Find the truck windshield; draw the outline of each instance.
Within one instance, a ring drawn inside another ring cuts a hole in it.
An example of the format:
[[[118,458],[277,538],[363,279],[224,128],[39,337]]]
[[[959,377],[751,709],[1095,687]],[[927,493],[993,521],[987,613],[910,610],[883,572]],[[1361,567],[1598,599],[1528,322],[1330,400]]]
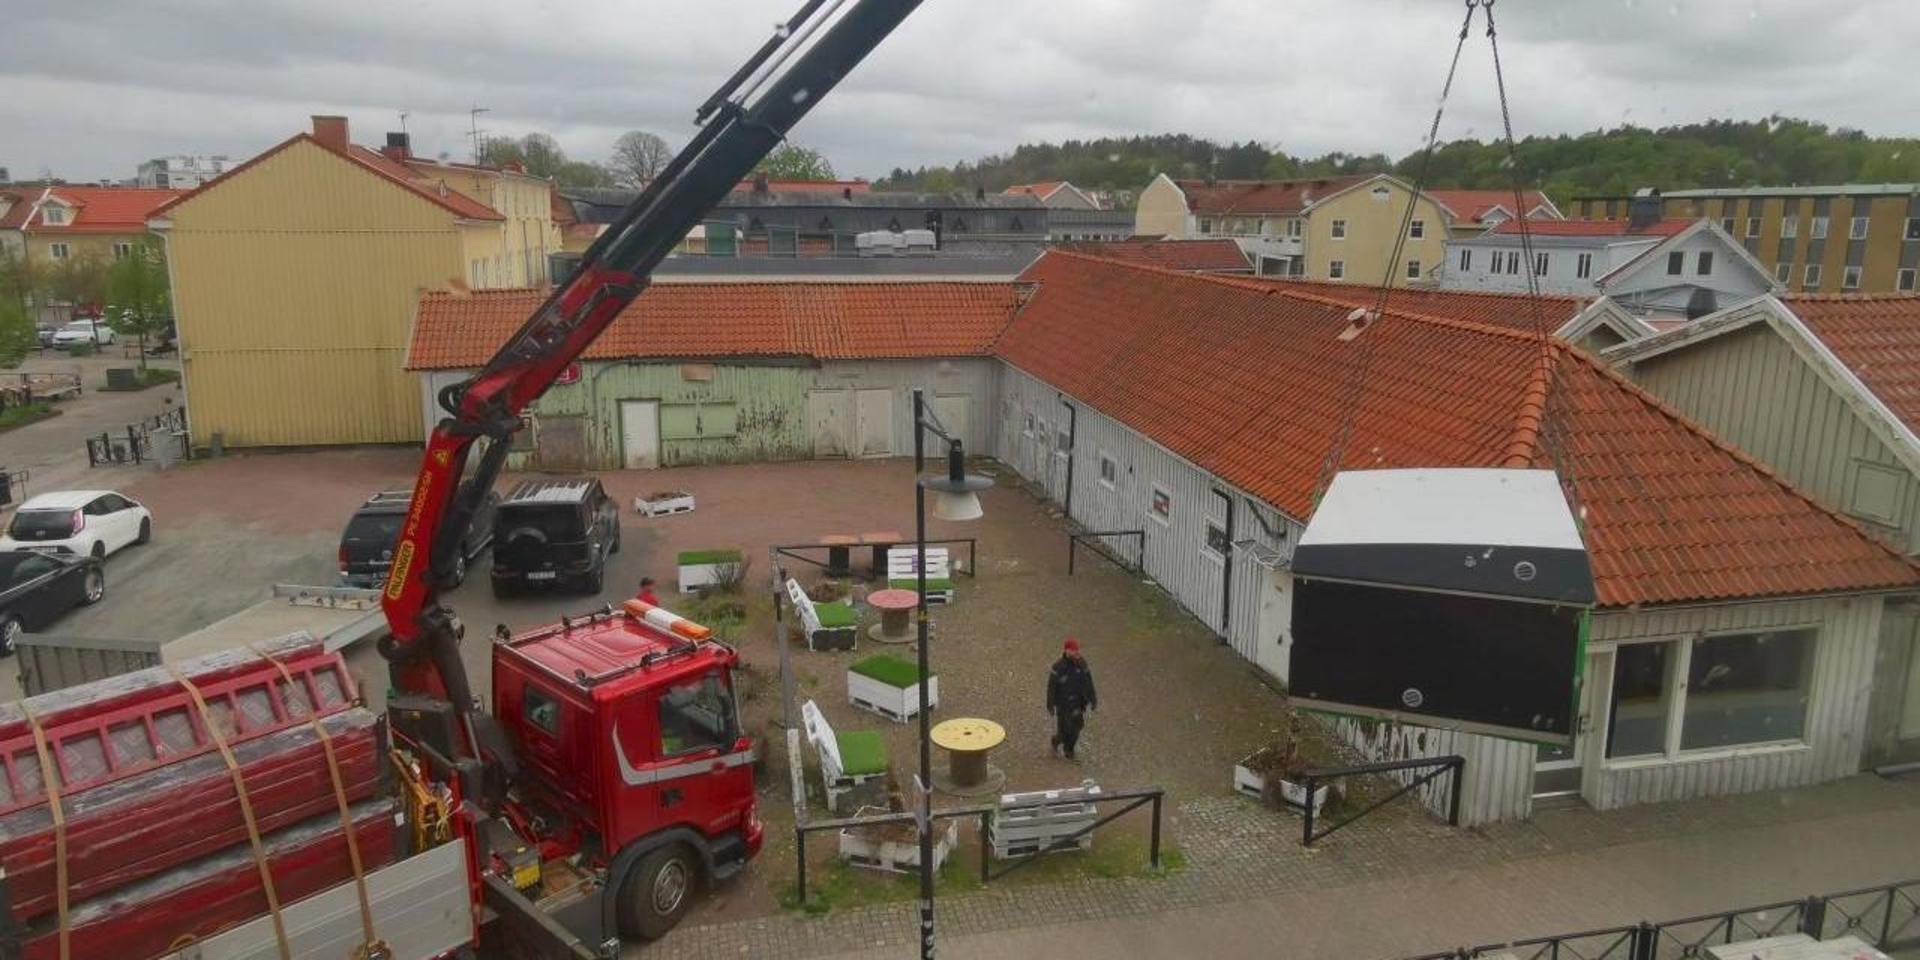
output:
[[[19,540],[43,540],[66,538],[74,533],[73,523],[75,511],[66,509],[56,510],[20,510],[15,514],[8,528],[8,535]]]
[[[725,679],[719,674],[708,675],[670,687],[660,696],[659,713],[663,756],[672,756],[714,748],[725,749],[737,739],[738,731],[730,689]]]

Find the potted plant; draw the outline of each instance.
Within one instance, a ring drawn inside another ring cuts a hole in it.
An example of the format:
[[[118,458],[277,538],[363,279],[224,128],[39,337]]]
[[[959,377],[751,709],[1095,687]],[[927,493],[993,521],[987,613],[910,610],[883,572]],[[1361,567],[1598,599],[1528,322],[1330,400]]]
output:
[[[1234,787],[1237,792],[1287,808],[1306,809],[1310,804],[1317,816],[1331,792],[1330,784],[1319,784],[1309,799],[1302,774],[1313,767],[1301,756],[1297,713],[1288,707],[1282,733],[1274,742],[1251,753],[1236,764],[1234,770]]]
[[[917,873],[919,865],[918,829],[911,823],[895,823],[886,825],[846,827],[839,830],[839,856],[850,864],[902,873]],[[957,819],[947,818],[943,824],[934,826],[933,866],[936,871],[943,865],[957,841]],[[888,781],[889,812],[900,813],[906,810],[904,799],[893,776],[889,772]],[[856,815],[880,812],[875,807],[863,807],[856,810]]]

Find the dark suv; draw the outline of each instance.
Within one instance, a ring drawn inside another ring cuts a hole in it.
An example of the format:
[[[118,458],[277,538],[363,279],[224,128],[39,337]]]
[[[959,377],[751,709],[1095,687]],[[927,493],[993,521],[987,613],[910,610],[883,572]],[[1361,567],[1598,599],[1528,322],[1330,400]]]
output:
[[[509,596],[528,586],[567,585],[588,595],[601,591],[608,557],[620,549],[619,509],[596,478],[585,477],[523,482],[509,491],[498,507],[491,582],[496,596]]]
[[[411,502],[411,490],[377,492],[355,512],[344,530],[339,548],[338,560],[342,583],[347,586],[377,588],[385,581],[391,566],[392,553]],[[495,515],[500,499],[498,493],[489,493],[475,514],[461,547],[439,585],[441,589],[453,589],[463,581],[470,563],[491,545],[494,537]]]

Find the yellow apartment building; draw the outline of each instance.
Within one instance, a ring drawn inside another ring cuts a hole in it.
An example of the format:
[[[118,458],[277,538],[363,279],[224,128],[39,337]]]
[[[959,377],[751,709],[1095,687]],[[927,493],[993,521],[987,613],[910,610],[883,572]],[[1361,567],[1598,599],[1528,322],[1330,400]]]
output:
[[[180,195],[184,191],[127,187],[56,185],[0,188],[0,233],[6,234],[0,246],[46,266],[72,260],[95,258],[107,264],[130,255],[138,241],[148,236],[147,215],[156,208]]]
[[[1772,271],[1775,280],[1789,291],[1803,293],[1914,292],[1920,266],[1920,184],[1894,183],[1786,187],[1766,187],[1649,191],[1660,198],[1664,217],[1710,217]],[[1579,220],[1625,219],[1631,196],[1591,196],[1574,198],[1570,215]]]
[[[352,143],[345,117],[315,116],[312,127],[153,211],[147,223],[167,244],[190,425],[195,445],[242,447],[417,442],[422,414],[417,377],[403,369],[414,304],[426,289],[512,287],[544,282],[547,253],[560,247],[544,182],[521,174],[420,161],[409,155],[403,138],[378,151]]]

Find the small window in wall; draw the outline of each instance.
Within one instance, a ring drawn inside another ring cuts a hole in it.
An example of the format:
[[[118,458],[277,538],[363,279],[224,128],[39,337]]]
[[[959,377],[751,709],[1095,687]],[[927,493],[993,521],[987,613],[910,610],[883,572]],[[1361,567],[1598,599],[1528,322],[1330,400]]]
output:
[[[1541,252],[1535,254],[1533,274],[1536,277],[1545,277],[1548,273],[1550,262],[1550,258],[1549,253]]]
[[[1899,506],[1905,486],[1902,473],[1892,468],[1855,459],[1853,483],[1847,509],[1853,515],[1882,525],[1895,526],[1899,523]]]
[[[66,209],[61,206],[50,204],[42,208],[42,222],[47,225],[62,225],[67,222]]]
[[[1198,226],[1200,234],[1211,234],[1213,229],[1213,221],[1208,218],[1201,218],[1198,222]]]
[[[703,401],[695,403],[662,403],[659,408],[660,438],[666,440],[710,439],[736,436],[738,432],[737,405],[731,401]]]
[[[1904,228],[1904,239],[1909,241],[1916,240],[1920,240],[1920,218],[1910,218],[1905,219]]]
[[[1820,264],[1811,263],[1806,266],[1804,276],[1804,287],[1808,289],[1816,289],[1820,286],[1822,277],[1822,268]]]
[[[1679,753],[1802,740],[1809,709],[1816,630],[1808,628],[1705,636],[1684,640],[1622,645],[1616,651],[1606,744],[1607,759],[1674,756],[1673,744]]]
[[[1344,239],[1347,235],[1347,220],[1343,219],[1332,219],[1330,227],[1330,234],[1333,239]]]
[[[1897,271],[1896,287],[1897,291],[1910,292],[1916,290],[1916,268],[1903,268]]]
[[[1470,272],[1472,265],[1472,254],[1473,252],[1471,248],[1461,248],[1458,264],[1459,270],[1463,273]]]
[[[1720,224],[1722,230],[1730,235],[1734,234],[1735,226],[1734,218],[1728,217],[1721,219]]]
[[[1811,219],[1810,226],[1810,239],[1825,239],[1828,233],[1829,218],[1825,216],[1816,216]]]
[[[1344,279],[1344,261],[1340,260],[1334,260],[1329,263],[1328,273],[1329,279]]]
[[[1068,453],[1072,447],[1072,439],[1070,433],[1064,429],[1058,429],[1055,433],[1055,450],[1062,453]]]
[[[1506,253],[1502,251],[1497,250],[1490,253],[1490,274],[1500,274],[1503,270]]]
[[[1761,217],[1748,217],[1746,223],[1746,236],[1749,238],[1758,238],[1761,234]]]
[[[1523,259],[1521,251],[1510,251],[1507,257],[1506,266],[1506,271],[1508,275],[1517,275]]]
[[[1100,484],[1109,489],[1115,489],[1117,481],[1117,463],[1111,456],[1103,452],[1099,457],[1098,472],[1098,480]]]
[[[1697,255],[1697,262],[1696,271],[1697,275],[1705,276],[1711,274],[1713,265],[1713,255],[1711,251],[1700,251]]]
[[[1859,288],[1861,282],[1862,268],[1858,266],[1846,266],[1843,271],[1843,290],[1855,290]]]
[[[65,260],[69,258],[71,253],[69,244],[62,242],[58,242],[49,244],[49,255],[52,260]]]
[[[1849,239],[1867,239],[1870,221],[1868,217],[1851,217],[1849,228]]]
[[[1775,281],[1782,284],[1790,283],[1792,264],[1784,261],[1777,264],[1774,274]]]
[[[113,244],[113,256],[116,261],[120,261],[125,260],[131,256],[133,252],[133,243],[124,241],[118,241]]]
[[[529,724],[557,737],[560,710],[556,699],[533,686],[528,685],[523,687],[523,715]]]
[[[1593,255],[1589,253],[1579,253],[1576,258],[1576,278],[1581,279],[1590,278],[1592,273]]]
[[[1155,483],[1151,488],[1149,504],[1149,514],[1152,519],[1164,525],[1170,523],[1172,503],[1172,495],[1171,491]]]
[[[1421,261],[1414,259],[1408,261],[1406,265],[1406,279],[1418,279],[1422,276]]]
[[[1675,276],[1683,274],[1685,258],[1683,251],[1673,251],[1668,254],[1666,269],[1667,274]]]
[[[1409,229],[1409,237],[1412,239],[1419,239],[1424,238],[1425,232],[1425,227],[1424,220],[1420,219],[1415,219],[1410,222]]]
[[[1223,559],[1231,550],[1231,544],[1226,529],[1219,523],[1212,518],[1207,519],[1204,544],[1205,552],[1212,556]]]
[[[1792,239],[1797,237],[1798,216],[1788,215],[1781,218],[1780,237],[1783,239]]]

